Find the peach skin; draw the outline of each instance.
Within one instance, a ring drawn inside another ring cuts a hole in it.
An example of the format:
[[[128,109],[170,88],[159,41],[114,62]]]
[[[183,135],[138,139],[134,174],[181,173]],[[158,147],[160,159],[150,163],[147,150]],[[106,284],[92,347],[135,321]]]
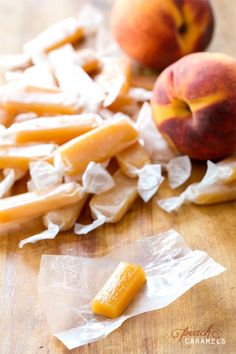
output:
[[[169,144],[181,153],[186,154],[194,159],[203,160],[215,160],[223,158],[232,154],[236,151],[236,60],[226,55],[218,53],[197,53],[186,56],[164,70],[158,78],[154,87],[152,101],[152,109],[154,119],[160,131]]]
[[[211,40],[214,27],[214,18],[211,6],[208,0],[150,0],[146,1],[142,0],[117,0],[113,8],[111,19],[111,26],[114,36],[123,50],[131,57],[135,59],[142,64],[156,70],[161,70],[182,57],[193,52],[203,51],[207,47]]]

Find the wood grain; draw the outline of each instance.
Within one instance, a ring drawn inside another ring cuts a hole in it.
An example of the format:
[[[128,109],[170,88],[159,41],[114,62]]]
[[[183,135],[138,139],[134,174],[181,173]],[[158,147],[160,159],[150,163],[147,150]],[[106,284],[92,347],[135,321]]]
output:
[[[71,351],[74,354],[104,354],[108,353],[117,354],[168,354],[199,353],[203,354],[220,353],[234,354],[236,346],[236,323],[235,286],[236,272],[235,268],[236,232],[235,221],[236,217],[236,203],[229,203],[209,207],[185,206],[175,215],[169,215],[157,208],[155,198],[145,206],[140,200],[134,205],[126,217],[117,225],[106,225],[88,236],[81,238],[69,233],[60,234],[55,240],[42,242],[19,249],[18,244],[21,239],[33,234],[42,228],[41,222],[37,220],[21,227],[17,226],[10,232],[0,231],[0,347],[0,352],[4,354],[64,354],[69,352],[60,342],[51,335],[37,296],[37,278],[41,254],[58,254],[81,255],[91,257],[104,254],[132,240],[173,228],[180,232],[192,248],[198,248],[206,251],[228,269],[220,276],[203,282],[189,291],[167,308],[130,319],[120,328],[103,340]],[[19,52],[23,43],[51,23],[68,15],[74,15],[78,9],[78,0],[40,0],[24,0],[18,1],[0,0],[0,23],[1,53]],[[233,0],[214,0],[213,5],[218,23],[210,51],[221,51],[236,56],[236,7]],[[171,333],[175,328],[206,329],[211,324],[220,329],[226,340],[226,345],[187,345],[172,338]],[[192,180],[199,180],[204,171],[204,166],[199,164],[195,166]],[[160,192],[159,197],[167,196],[172,194],[165,183]],[[104,6],[107,1],[96,1]]]

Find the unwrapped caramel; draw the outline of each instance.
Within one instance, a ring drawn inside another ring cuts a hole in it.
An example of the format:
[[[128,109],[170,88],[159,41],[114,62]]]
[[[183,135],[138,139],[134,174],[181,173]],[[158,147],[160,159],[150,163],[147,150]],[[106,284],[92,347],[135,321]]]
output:
[[[121,315],[143,286],[146,280],[146,276],[144,271],[141,266],[136,265],[129,263],[121,262],[107,281],[103,287],[98,293],[93,300],[91,307],[93,312],[97,314],[105,316],[111,318],[115,318]]]

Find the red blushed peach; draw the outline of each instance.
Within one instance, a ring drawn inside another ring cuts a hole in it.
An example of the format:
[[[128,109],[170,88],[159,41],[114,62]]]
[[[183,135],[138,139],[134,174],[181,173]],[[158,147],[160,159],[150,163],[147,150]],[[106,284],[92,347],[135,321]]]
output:
[[[164,70],[158,78],[154,87],[152,101],[153,117],[160,131],[169,143],[181,153],[186,154],[195,159],[204,160],[211,159],[216,160],[227,156],[236,152],[236,60],[223,54],[213,53],[197,53],[186,56]]]
[[[114,36],[124,51],[131,57],[135,59],[142,64],[156,70],[161,70],[182,57],[193,52],[203,51],[208,45],[212,37],[214,24],[214,20],[212,10],[208,0],[117,0],[114,5],[111,17],[111,26]]]

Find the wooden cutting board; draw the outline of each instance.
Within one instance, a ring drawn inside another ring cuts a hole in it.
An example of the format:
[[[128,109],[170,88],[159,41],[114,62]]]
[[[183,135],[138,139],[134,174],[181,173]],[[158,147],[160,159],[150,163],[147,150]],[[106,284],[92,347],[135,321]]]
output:
[[[101,354],[109,353],[116,354],[149,354],[218,353],[234,354],[236,349],[236,311],[235,298],[236,292],[235,281],[236,277],[235,262],[236,238],[236,203],[229,203],[208,207],[186,205],[177,214],[168,215],[156,206],[156,197],[146,205],[139,200],[133,206],[124,219],[117,225],[106,225],[85,237],[78,237],[69,232],[61,234],[54,240],[41,242],[19,249],[18,244],[20,240],[41,230],[42,226],[40,222],[31,222],[22,228],[16,227],[8,234],[0,230],[0,346],[0,354],[60,354],[69,352],[60,342],[51,335],[37,296],[37,279],[41,254],[62,254],[92,257],[103,255],[131,240],[137,239],[173,228],[180,232],[192,248],[206,251],[216,260],[228,269],[221,275],[198,284],[171,305],[161,310],[141,315],[125,322],[123,326],[101,341],[71,351],[71,353],[82,354],[94,353]],[[78,1],[61,0],[59,6],[56,0],[36,2],[32,0],[23,0],[19,2],[0,1],[0,23],[1,53],[19,51],[22,43],[47,25],[56,20],[72,14],[77,10]],[[236,6],[232,0],[214,0],[213,4],[218,24],[214,41],[210,49],[216,51],[221,51],[236,56]],[[226,345],[188,345],[173,338],[172,333],[174,329],[205,330],[211,325],[222,332]],[[199,180],[205,171],[205,164],[195,164],[191,182]],[[174,195],[165,182],[159,193],[158,198]],[[174,193],[178,194],[187,186],[184,186]],[[20,190],[21,184],[16,189]]]

